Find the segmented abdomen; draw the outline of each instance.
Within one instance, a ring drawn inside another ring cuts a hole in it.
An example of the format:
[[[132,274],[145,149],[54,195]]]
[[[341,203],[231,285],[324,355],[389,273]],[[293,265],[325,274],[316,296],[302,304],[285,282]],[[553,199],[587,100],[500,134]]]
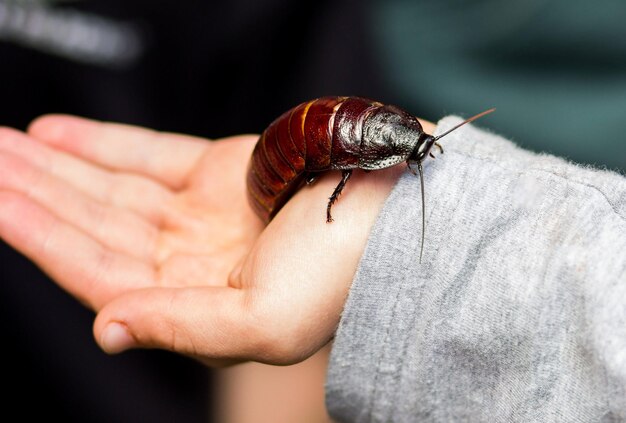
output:
[[[283,114],[271,124],[261,135],[254,149],[247,176],[247,182],[249,202],[256,213],[267,223],[277,213],[302,184],[308,172],[320,172],[332,169],[349,169],[358,167],[363,121],[372,110],[381,106],[381,103],[355,97],[325,97],[301,104]]]

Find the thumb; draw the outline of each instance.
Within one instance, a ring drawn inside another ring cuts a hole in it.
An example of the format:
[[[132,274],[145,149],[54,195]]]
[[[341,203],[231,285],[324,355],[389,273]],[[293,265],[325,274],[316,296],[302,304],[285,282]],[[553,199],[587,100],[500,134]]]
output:
[[[251,321],[244,290],[229,287],[196,287],[192,288],[150,288],[134,291],[119,297],[107,304],[98,314],[94,324],[94,335],[101,348],[110,355],[132,348],[159,348],[206,359],[247,359],[257,347],[254,340],[259,337],[258,325]]]

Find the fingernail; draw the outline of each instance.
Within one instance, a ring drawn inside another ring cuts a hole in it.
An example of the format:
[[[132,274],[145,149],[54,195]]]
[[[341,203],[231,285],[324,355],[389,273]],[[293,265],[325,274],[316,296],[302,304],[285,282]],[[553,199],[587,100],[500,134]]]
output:
[[[109,354],[115,354],[121,352],[134,346],[135,342],[130,334],[126,325],[116,322],[110,322],[105,328],[101,336],[101,346],[104,351]]]

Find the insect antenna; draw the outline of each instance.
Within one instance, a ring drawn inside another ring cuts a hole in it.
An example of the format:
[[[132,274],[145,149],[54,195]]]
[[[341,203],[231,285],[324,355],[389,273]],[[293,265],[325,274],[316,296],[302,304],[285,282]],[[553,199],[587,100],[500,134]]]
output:
[[[452,132],[460,127],[464,125],[480,118],[495,111],[496,110],[495,108],[491,108],[471,117],[457,125],[451,129],[442,134],[435,137],[433,141],[436,141]]]
[[[419,262],[421,263],[422,260],[423,250],[425,239],[425,200],[423,172],[421,161],[420,160],[417,164],[421,187],[422,213],[422,231],[420,253]],[[436,145],[441,149],[441,146],[435,142],[438,140],[464,125],[480,118],[495,111],[495,108],[491,108],[469,118],[442,134],[437,136],[432,139],[432,143]]]
[[[425,195],[423,174],[423,170],[421,162],[418,162],[417,166],[420,179],[421,188],[422,210],[422,230],[421,245],[420,252],[419,263],[421,263],[422,257],[425,238]]]

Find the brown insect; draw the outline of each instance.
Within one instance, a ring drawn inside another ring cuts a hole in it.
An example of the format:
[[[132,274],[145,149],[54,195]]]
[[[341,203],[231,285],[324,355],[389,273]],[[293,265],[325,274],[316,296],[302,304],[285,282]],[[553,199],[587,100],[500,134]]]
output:
[[[470,118],[443,134],[436,137],[425,133],[416,117],[397,107],[357,97],[324,97],[301,104],[286,112],[273,122],[262,134],[254,149],[247,174],[248,198],[253,209],[265,222],[269,222],[291,197],[305,182],[310,184],[323,172],[330,170],[342,170],[342,178],[330,197],[327,207],[326,220],[332,222],[331,209],[356,167],[367,171],[387,168],[405,161],[412,172],[412,165],[416,165],[420,178],[422,191],[422,251],[423,247],[425,219],[422,163],[435,144],[444,153],[437,140],[463,125],[494,111],[490,109]]]

